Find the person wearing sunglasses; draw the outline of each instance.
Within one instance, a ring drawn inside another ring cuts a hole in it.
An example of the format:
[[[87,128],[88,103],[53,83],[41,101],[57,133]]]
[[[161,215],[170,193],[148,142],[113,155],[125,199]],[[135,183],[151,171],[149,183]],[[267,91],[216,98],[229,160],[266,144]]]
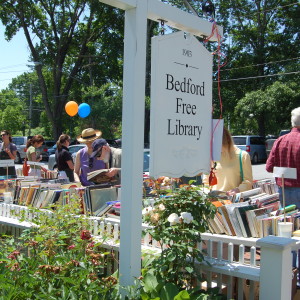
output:
[[[0,159],[3,160],[7,160],[12,159],[10,160],[15,160],[17,156],[17,150],[16,145],[12,143],[11,133],[7,130],[2,130],[1,133],[2,142],[0,148]],[[3,176],[7,175],[7,173],[11,176],[16,176],[16,171],[14,166],[12,167],[8,167],[8,171],[7,168],[0,168],[0,175]]]
[[[76,155],[74,169],[75,181],[80,181],[83,186],[88,186],[95,184],[92,182],[87,180],[87,174],[93,171],[106,168],[104,161],[99,160],[95,157],[92,157],[93,149],[92,145],[94,141],[101,137],[102,134],[101,131],[92,128],[88,128],[83,130],[81,134],[77,137],[77,141],[86,145],[83,149],[79,150]]]

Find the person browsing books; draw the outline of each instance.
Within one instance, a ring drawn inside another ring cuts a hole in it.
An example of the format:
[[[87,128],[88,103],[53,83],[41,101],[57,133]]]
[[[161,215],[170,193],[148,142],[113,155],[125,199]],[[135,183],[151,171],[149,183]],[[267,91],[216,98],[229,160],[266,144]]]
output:
[[[111,148],[105,139],[101,138],[94,141],[92,145],[93,150],[92,157],[104,162],[107,170],[109,170],[104,174],[110,178],[114,178],[115,182],[113,183],[118,184],[120,184],[121,172],[121,157],[122,151],[123,150],[112,147]]]
[[[274,167],[296,168],[297,175],[297,179],[284,178],[284,186],[286,206],[288,205],[295,204],[299,210],[300,208],[300,107],[293,109],[291,115],[291,123],[292,127],[291,132],[278,138],[275,142],[272,148],[269,156],[266,163],[266,170],[269,172],[273,172]],[[276,177],[276,182],[279,187],[279,197],[282,204],[282,180],[280,177]]]
[[[74,182],[74,165],[72,157],[70,153],[69,152],[68,147],[70,144],[70,138],[71,137],[66,134],[61,134],[56,144],[57,148],[55,154],[55,158],[57,165],[58,170],[61,172],[65,172],[66,176],[68,177],[70,182]]]
[[[0,159],[3,160],[7,160],[12,159],[10,160],[15,160],[17,156],[17,150],[16,145],[12,143],[11,133],[7,130],[2,130],[1,132],[2,142],[0,148]],[[16,175],[16,171],[14,166],[10,166],[12,167],[8,167],[8,171],[5,167],[0,167],[0,174],[1,176],[6,175],[14,176]]]
[[[77,138],[78,143],[83,143],[87,146],[77,152],[75,162],[74,169],[75,181],[80,181],[83,186],[89,186],[95,184],[87,179],[87,174],[93,171],[106,168],[105,162],[98,160],[95,156],[91,156],[93,153],[93,149],[92,145],[95,140],[101,137],[102,134],[101,131],[92,128],[88,128],[83,130],[81,134]]]
[[[237,193],[246,191],[252,189],[253,180],[252,171],[252,167],[250,157],[248,153],[239,149],[239,148],[235,146],[231,135],[228,130],[224,126],[223,131],[222,145],[221,156],[221,160],[216,164],[216,168],[215,173],[217,180],[217,184],[212,187],[213,190],[216,190],[226,192],[227,195],[232,196]],[[203,179],[204,183],[208,183],[208,176],[205,175]]]
[[[39,150],[37,149],[41,147],[44,141],[44,137],[41,135],[36,135],[27,141],[26,148],[27,148],[26,153],[26,159],[30,162],[40,162],[42,159],[42,157]],[[31,164],[31,168],[29,174],[29,175],[34,176],[41,176],[41,167],[39,166],[32,166]]]

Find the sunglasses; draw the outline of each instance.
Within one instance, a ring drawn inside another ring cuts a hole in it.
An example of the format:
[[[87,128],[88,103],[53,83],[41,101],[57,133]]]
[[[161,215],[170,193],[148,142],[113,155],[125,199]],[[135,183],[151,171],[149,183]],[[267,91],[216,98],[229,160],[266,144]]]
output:
[[[6,136],[8,134],[1,134],[1,136]]]
[[[97,156],[95,157],[101,157],[102,153],[102,151],[103,147],[102,146],[98,152]]]

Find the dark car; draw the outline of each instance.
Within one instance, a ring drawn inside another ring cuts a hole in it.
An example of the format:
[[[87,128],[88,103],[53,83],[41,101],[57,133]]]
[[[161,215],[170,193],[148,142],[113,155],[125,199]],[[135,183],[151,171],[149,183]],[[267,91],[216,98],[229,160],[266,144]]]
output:
[[[48,151],[48,156],[52,155],[53,153],[54,155],[57,147],[56,143],[53,147],[49,148],[48,147],[47,153]]]
[[[42,160],[44,161],[48,161],[49,157],[48,149],[54,146],[55,145],[55,141],[47,140],[45,140],[43,144],[40,148],[37,148],[37,149],[40,153],[42,156]]]

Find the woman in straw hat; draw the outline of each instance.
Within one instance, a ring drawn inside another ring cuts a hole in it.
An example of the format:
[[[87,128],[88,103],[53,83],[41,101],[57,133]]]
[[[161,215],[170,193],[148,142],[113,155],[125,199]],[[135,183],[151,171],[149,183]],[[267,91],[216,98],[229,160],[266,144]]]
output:
[[[93,185],[93,183],[87,180],[87,175],[88,173],[96,170],[103,169],[106,167],[104,162],[96,158],[91,156],[93,152],[92,143],[97,139],[101,137],[101,131],[92,128],[88,128],[83,130],[81,134],[77,137],[77,141],[81,143],[85,143],[86,147],[78,151],[76,155],[74,171],[83,186]]]

